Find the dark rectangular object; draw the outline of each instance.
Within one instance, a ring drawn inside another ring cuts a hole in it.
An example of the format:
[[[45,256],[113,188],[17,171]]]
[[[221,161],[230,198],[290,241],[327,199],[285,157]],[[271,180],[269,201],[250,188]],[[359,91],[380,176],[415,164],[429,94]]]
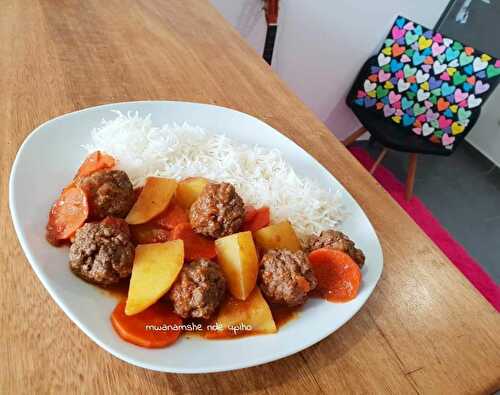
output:
[[[263,57],[266,62],[271,66],[274,47],[277,31],[277,25],[269,25],[267,29],[265,44],[263,53]]]
[[[482,0],[452,0],[436,25],[434,29],[445,35],[457,40],[468,44],[479,50],[486,52],[497,58],[500,58],[500,0],[489,0],[489,2]]]

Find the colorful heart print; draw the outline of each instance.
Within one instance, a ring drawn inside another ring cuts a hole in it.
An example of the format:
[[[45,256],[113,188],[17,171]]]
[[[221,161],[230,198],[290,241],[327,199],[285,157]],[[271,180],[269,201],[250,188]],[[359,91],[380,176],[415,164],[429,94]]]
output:
[[[439,42],[434,41],[431,48],[432,52],[432,55],[435,57],[445,52],[446,48],[446,46],[442,45],[441,46]]]
[[[500,75],[500,65],[495,65],[489,64],[491,65],[488,65],[486,70],[486,74],[488,78],[493,78],[499,75]]]
[[[473,62],[473,64],[472,68],[474,72],[477,72],[486,69],[488,65],[488,62],[484,61],[479,57],[476,57]]]
[[[470,76],[472,76],[474,72],[473,67],[473,65],[471,64],[468,65],[463,68],[463,69],[466,74]]]
[[[391,90],[389,93],[389,102],[392,106],[395,103],[400,101],[401,99],[401,94],[398,94]]]
[[[392,74],[384,71],[384,70],[380,69],[378,73],[378,79],[380,82],[384,82],[390,79],[390,78]]]
[[[415,121],[415,117],[406,113],[403,116],[403,124],[404,126],[408,126],[412,125]]]
[[[478,95],[482,94],[489,90],[490,86],[491,85],[487,83],[480,80],[475,84],[474,94]]]
[[[413,107],[413,114],[416,116],[418,116],[426,112],[427,107],[424,105],[419,104],[421,103],[415,103]]]
[[[447,135],[449,134],[444,134],[442,137],[442,145],[446,147],[448,147],[452,146],[455,141],[455,137],[453,136]]]
[[[376,89],[376,97],[379,99],[384,97],[388,95],[389,91],[386,89],[382,87],[384,86],[378,85]]]
[[[468,82],[464,82],[463,86],[462,84],[462,90],[463,88],[464,92],[470,92],[472,90],[473,86],[474,85],[469,84]]]
[[[421,102],[428,99],[430,95],[430,92],[427,92],[422,89],[419,89],[417,92],[417,99],[420,103]]]
[[[369,92],[375,90],[377,86],[378,85],[374,82],[371,82],[371,81],[367,79],[364,83],[364,90],[365,92]]]
[[[453,122],[451,126],[451,130],[453,135],[457,135],[462,133],[465,129],[465,125],[460,122]]]
[[[416,79],[417,83],[421,83],[420,84],[425,82],[429,79],[430,75],[429,73],[426,73],[421,70],[418,70],[416,74]]]
[[[442,95],[446,97],[450,95],[454,92],[456,88],[452,85],[447,82],[445,82],[441,84]]]
[[[477,107],[482,103],[482,99],[480,98],[476,98],[475,95],[470,95],[468,98],[468,107],[472,109],[473,108]]]
[[[405,64],[403,68],[404,77],[407,78],[412,75],[416,74],[417,70],[417,69],[418,68],[414,67],[409,66],[411,65]]]
[[[408,90],[411,84],[403,79],[399,79],[397,83],[397,88],[400,93],[404,92]]]
[[[391,62],[391,57],[390,56],[386,56],[382,53],[381,52],[378,56],[378,63],[381,67]]]
[[[432,134],[434,132],[435,128],[431,126],[427,122],[423,124],[422,131],[423,136],[428,136]]]
[[[400,61],[403,63],[407,63],[411,62],[411,58],[405,53],[401,56]]]
[[[396,60],[397,59],[392,59],[390,63],[390,68],[391,72],[396,72],[402,69],[404,65],[403,64],[403,63]]]
[[[459,71],[455,71],[453,74],[453,84],[456,86],[463,84],[466,81],[467,77],[465,74],[461,74]]]
[[[443,115],[441,115],[438,120],[439,124],[439,127],[443,129],[447,128],[452,124],[452,120],[448,118]]]
[[[500,76],[500,61],[486,54],[477,53],[474,48],[470,47],[436,33],[402,17],[398,17],[376,58],[374,64],[369,65],[370,74],[363,80],[363,86],[358,89],[354,101],[356,105],[382,112],[385,117],[434,143],[439,143],[448,149],[452,149],[455,137],[467,131],[474,109],[480,106],[491,89],[491,79]]]
[[[443,63],[442,63],[438,60],[436,60],[433,64],[433,70],[436,75],[443,73],[447,68],[447,64]]]
[[[375,98],[367,97],[366,99],[365,97],[364,104],[366,108],[368,108],[372,107],[376,104],[376,100]]]
[[[405,110],[413,106],[414,102],[414,101],[407,98],[408,97],[403,97],[401,102],[402,104],[402,109]]]
[[[455,102],[459,103],[460,102],[468,98],[468,93],[466,92],[462,92],[462,90],[460,89],[456,89],[454,93],[454,96]]]
[[[460,54],[460,52],[450,47],[448,48],[447,48],[445,52],[446,60],[447,62],[451,62],[453,60],[458,58]]]
[[[414,43],[419,39],[419,35],[417,34],[413,31],[407,31],[405,35],[406,44],[409,45],[413,44]],[[404,34],[404,31],[403,32]]]
[[[459,57],[459,65],[461,66],[465,66],[473,62],[474,58],[474,57],[469,55],[465,52],[462,52]]]
[[[412,57],[413,65],[418,66],[424,63],[425,60],[427,56],[425,54],[421,53],[417,50],[416,50],[413,55]]]
[[[383,108],[384,116],[387,118],[393,115],[395,115],[394,114],[396,110],[395,108],[388,105],[384,105]]]
[[[398,57],[403,54],[406,48],[404,47],[406,46],[400,46],[399,44],[395,43],[392,47],[392,56],[394,57]]]

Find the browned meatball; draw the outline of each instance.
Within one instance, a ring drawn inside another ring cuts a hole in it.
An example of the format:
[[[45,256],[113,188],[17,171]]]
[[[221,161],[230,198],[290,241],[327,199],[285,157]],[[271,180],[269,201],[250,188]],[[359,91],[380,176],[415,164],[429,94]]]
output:
[[[234,186],[228,183],[222,183],[218,184],[212,183],[206,186],[198,198],[192,205],[189,212],[189,219],[194,231],[209,237],[217,238],[229,235],[238,231],[243,221],[244,215],[244,204],[242,199],[236,192]]]
[[[91,175],[77,179],[76,183],[86,194],[88,198],[90,214],[93,219],[102,219],[108,216],[122,218],[126,216],[135,202],[135,196],[132,184],[128,176],[125,172],[118,170],[103,170],[92,173]]]
[[[208,319],[215,311],[223,299],[225,294],[226,286],[226,281],[218,264],[209,260],[201,259],[185,265],[171,289],[169,295],[176,313],[184,318],[191,317]]]
[[[296,306],[304,303],[307,298],[307,294],[317,286],[317,282],[307,257],[302,251],[292,252],[284,248],[279,250],[270,250],[263,256],[259,273],[259,284],[261,290],[270,302],[292,306]]]
[[[69,264],[72,271],[85,280],[100,285],[108,285],[116,283],[122,279],[130,276],[132,269],[135,249],[130,239],[128,234],[117,226],[98,223],[87,223],[76,232],[75,241],[70,247],[69,258]]]
[[[310,252],[317,249],[324,248],[328,248],[342,251],[348,254],[357,263],[360,268],[364,265],[365,259],[364,253],[359,249],[355,247],[355,243],[346,235],[339,231],[331,230],[321,231],[319,236],[314,235],[309,238],[307,249]]]

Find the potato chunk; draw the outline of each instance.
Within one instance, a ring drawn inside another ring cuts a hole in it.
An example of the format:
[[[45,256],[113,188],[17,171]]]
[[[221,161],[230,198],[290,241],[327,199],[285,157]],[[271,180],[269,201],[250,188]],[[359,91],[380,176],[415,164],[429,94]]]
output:
[[[237,327],[243,324],[251,331],[255,333],[275,333],[277,329],[271,311],[266,301],[263,297],[259,288],[256,286],[252,292],[245,301],[238,300],[230,297],[224,302],[220,309],[216,322],[222,326],[223,330],[231,330],[232,327]]]
[[[287,249],[293,252],[300,250],[301,248],[300,242],[290,222],[288,221],[284,221],[279,223],[267,226],[255,232],[254,235],[255,241],[258,247],[262,248],[262,250],[267,251],[273,249]]]
[[[172,179],[157,177],[148,177],[144,186],[136,202],[126,217],[126,222],[132,225],[142,224],[148,221],[166,209],[175,193],[177,186],[177,182]]]
[[[179,182],[176,192],[176,199],[179,204],[185,209],[189,209],[192,204],[199,196],[205,187],[209,182],[207,179],[200,177],[190,177],[192,178],[187,178]]]
[[[176,279],[183,266],[184,258],[184,245],[182,240],[176,240],[163,243],[147,244],[143,244],[136,247],[135,256],[125,310],[125,315],[133,315],[141,312],[146,309],[160,299],[170,288]]]
[[[255,287],[258,269],[258,258],[251,232],[247,231],[230,235],[216,240],[215,243],[217,254],[219,264],[220,264],[228,283],[228,287],[230,292],[236,299],[245,300]]]

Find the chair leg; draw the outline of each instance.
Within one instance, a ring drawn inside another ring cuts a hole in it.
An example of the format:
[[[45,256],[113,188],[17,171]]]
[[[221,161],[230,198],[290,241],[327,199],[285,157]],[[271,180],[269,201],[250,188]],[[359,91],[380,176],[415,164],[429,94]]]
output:
[[[367,130],[365,127],[361,127],[358,129],[350,135],[347,138],[343,140],[343,144],[347,147],[348,146],[355,142],[360,136],[364,134]]]
[[[417,155],[416,153],[412,153],[411,152],[409,161],[407,177],[406,182],[406,190],[405,197],[407,201],[408,201],[412,198],[416,171],[417,161]]]
[[[372,166],[370,170],[370,173],[373,174],[386,155],[388,152],[388,148],[386,148],[384,147],[383,149],[376,160]]]

